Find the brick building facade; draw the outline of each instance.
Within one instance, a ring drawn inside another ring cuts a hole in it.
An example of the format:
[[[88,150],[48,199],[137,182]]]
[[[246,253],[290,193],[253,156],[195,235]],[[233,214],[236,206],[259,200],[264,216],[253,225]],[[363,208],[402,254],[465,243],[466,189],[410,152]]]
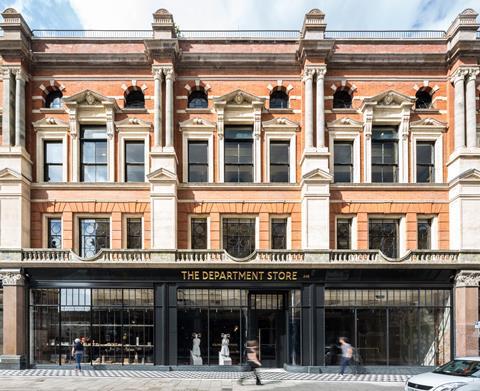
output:
[[[158,10],[149,31],[31,31],[21,15],[11,8],[4,11],[0,47],[2,71],[2,124],[0,154],[0,317],[2,323],[0,367],[70,365],[69,349],[75,337],[86,337],[86,361],[94,365],[238,365],[244,363],[244,343],[249,338],[258,338],[266,366],[298,365],[313,366],[336,365],[336,340],[343,335],[352,339],[366,365],[438,365],[455,355],[478,354],[478,337],[473,326],[479,319],[480,243],[478,239],[480,202],[479,77],[480,43],[476,11],[468,9],[459,14],[447,31],[328,31],[323,13],[315,9],[306,14],[301,31],[178,31],[168,10]],[[229,334],[230,356],[221,353],[222,339]],[[192,347],[201,339],[201,353]]]

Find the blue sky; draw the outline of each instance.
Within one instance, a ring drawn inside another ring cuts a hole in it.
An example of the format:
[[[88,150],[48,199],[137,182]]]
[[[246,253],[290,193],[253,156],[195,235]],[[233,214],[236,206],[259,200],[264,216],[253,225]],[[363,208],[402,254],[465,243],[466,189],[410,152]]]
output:
[[[435,29],[446,30],[455,16],[465,8],[473,8],[480,13],[480,0],[199,0],[19,0],[0,0],[0,10],[10,7],[15,8],[23,14],[32,29],[149,29],[152,19],[152,13],[159,8],[166,8],[173,13],[175,21],[182,29],[300,29],[305,12],[313,8],[319,8],[325,12],[328,29]]]

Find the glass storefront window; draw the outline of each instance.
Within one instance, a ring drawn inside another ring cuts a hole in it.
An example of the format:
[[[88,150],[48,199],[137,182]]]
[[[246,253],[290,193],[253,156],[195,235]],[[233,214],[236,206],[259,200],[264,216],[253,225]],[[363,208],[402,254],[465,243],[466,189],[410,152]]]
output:
[[[0,288],[0,354],[3,354],[3,290],[4,289]]]
[[[35,289],[31,291],[30,309],[32,330],[31,334],[33,354],[31,354],[32,363],[72,364],[71,350],[74,339],[79,338],[84,340],[85,353],[83,359],[85,363],[98,364],[152,364],[154,350],[154,314],[153,289],[86,289],[70,288],[68,289]]]

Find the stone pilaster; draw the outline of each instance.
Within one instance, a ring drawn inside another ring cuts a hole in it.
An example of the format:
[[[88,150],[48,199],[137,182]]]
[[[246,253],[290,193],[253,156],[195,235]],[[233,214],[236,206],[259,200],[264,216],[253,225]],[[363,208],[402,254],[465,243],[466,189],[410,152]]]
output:
[[[466,77],[466,99],[465,97],[466,105],[466,143],[468,148],[480,147],[476,145],[476,80],[477,76],[480,72],[480,69],[477,67],[468,69]]]
[[[154,147],[162,147],[162,75],[163,73],[161,68],[156,67],[153,69],[154,79]]]
[[[15,146],[25,147],[26,134],[25,133],[25,83],[27,78],[25,73],[20,69],[16,73],[16,81],[15,104]]]
[[[316,68],[316,144],[317,150],[325,147],[325,123],[324,100],[324,79],[326,72],[326,66]]]
[[[309,151],[313,150],[313,86],[313,78],[315,71],[313,68],[306,68],[304,74],[303,80],[305,85],[305,93],[304,116],[304,121],[305,143],[305,151]]]
[[[2,280],[3,290],[3,353],[0,357],[0,368],[5,369],[21,369],[25,367],[26,342],[26,319],[25,296],[25,279],[20,269],[0,269],[0,279]]]
[[[464,82],[466,73],[464,69],[458,69],[452,76],[452,81],[454,85],[455,90],[454,101],[454,141],[455,149],[461,148],[465,146],[465,105]]]
[[[478,343],[478,337],[475,333],[475,324],[479,319],[479,294],[480,270],[463,270],[458,273],[455,279],[455,301],[454,305],[455,315],[455,356],[476,356],[479,354]]]
[[[166,89],[165,94],[166,94],[165,105],[165,148],[169,149],[173,148],[174,130],[174,92],[173,88],[174,76],[174,71],[171,67],[164,68]]]
[[[3,102],[2,125],[2,144],[6,146],[11,146],[14,142],[14,120],[15,116],[14,105],[14,83],[12,79],[12,73],[11,68],[5,67],[2,69],[3,77]]]

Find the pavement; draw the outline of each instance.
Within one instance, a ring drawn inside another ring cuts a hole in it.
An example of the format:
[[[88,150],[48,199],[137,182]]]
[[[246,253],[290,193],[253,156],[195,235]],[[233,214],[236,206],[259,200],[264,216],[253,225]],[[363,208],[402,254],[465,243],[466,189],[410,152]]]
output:
[[[176,371],[172,372],[149,371],[107,370],[84,370],[78,373],[74,370],[54,369],[30,369],[21,371],[13,370],[0,370],[0,391],[12,390],[33,391],[71,390],[76,391],[131,391],[136,390],[149,391],[154,390],[199,391],[277,390],[284,391],[288,390],[303,391],[311,390],[330,391],[401,391],[407,376],[401,375],[350,375],[290,373],[283,370],[260,370],[260,376],[264,385],[257,387],[251,373],[225,372]]]

